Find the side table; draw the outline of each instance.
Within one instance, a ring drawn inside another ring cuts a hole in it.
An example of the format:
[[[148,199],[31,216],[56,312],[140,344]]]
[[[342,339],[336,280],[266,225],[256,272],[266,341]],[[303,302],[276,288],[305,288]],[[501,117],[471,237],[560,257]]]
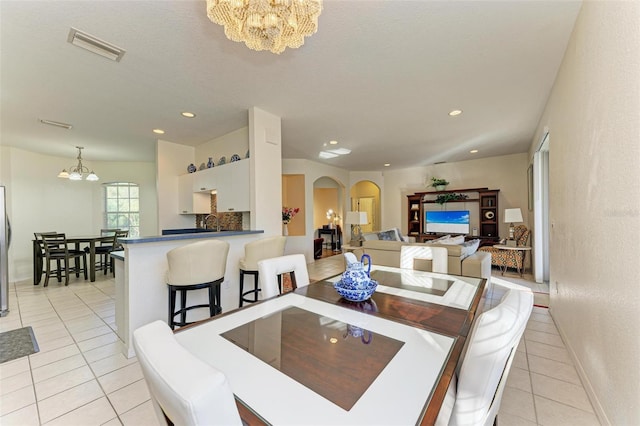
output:
[[[522,252],[522,268],[517,268],[519,274],[523,278],[523,274],[526,267],[525,260],[526,262],[526,256],[527,252],[531,250],[531,246],[510,246],[498,244],[492,246],[495,248],[501,250],[507,250],[511,251],[514,255],[518,252]],[[506,262],[503,262],[501,269],[502,276],[506,270],[507,266],[506,267]],[[518,263],[516,260],[515,264],[517,265]]]

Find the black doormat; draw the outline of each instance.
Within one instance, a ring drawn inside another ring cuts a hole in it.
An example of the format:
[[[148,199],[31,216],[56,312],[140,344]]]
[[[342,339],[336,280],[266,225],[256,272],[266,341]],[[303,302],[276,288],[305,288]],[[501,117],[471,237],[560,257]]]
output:
[[[0,333],[0,364],[38,352],[40,351],[31,326]]]

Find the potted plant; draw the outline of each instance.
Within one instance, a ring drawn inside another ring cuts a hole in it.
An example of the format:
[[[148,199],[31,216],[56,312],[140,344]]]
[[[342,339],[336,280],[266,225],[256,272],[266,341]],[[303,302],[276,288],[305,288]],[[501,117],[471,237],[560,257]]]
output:
[[[460,201],[464,200],[468,198],[468,194],[458,193],[448,193],[446,194],[442,194],[437,196],[435,202],[442,205],[450,201]]]
[[[438,191],[443,191],[449,183],[449,182],[444,179],[437,178],[432,176],[431,181],[431,186],[435,188]]]

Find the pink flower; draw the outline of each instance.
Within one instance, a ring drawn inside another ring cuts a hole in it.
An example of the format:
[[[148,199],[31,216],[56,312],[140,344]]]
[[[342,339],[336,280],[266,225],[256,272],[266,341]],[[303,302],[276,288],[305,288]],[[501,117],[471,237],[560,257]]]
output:
[[[292,219],[300,210],[299,208],[283,207],[282,210],[282,220],[284,224],[288,224]]]

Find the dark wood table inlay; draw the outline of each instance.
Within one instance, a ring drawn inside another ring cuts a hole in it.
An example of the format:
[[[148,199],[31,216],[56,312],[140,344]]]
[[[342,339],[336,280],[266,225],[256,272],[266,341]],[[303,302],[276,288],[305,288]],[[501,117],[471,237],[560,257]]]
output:
[[[295,307],[291,307],[240,326],[222,334],[223,337],[335,404],[349,411],[405,343],[403,342],[326,317]]]

